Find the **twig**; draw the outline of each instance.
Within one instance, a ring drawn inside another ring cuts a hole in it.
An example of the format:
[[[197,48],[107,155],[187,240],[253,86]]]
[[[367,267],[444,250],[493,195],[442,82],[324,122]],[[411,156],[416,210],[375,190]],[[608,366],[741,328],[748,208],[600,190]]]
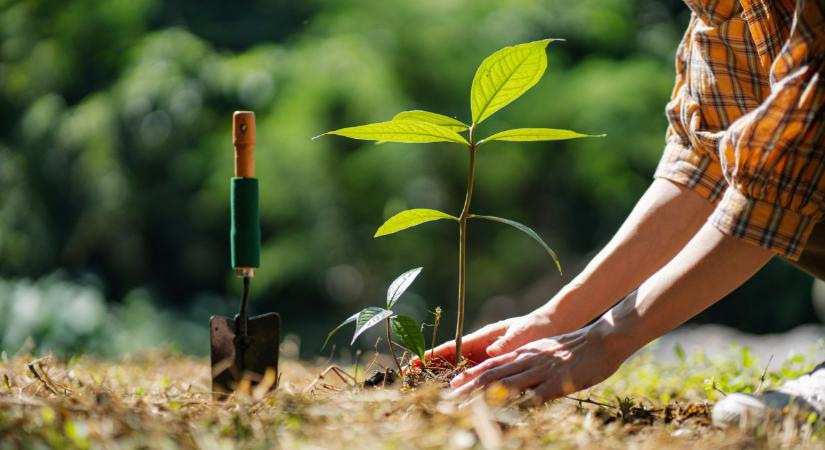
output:
[[[767,372],[770,365],[775,355],[771,354],[768,362],[765,367],[763,372],[760,378],[760,383],[754,391],[758,393],[761,389],[766,378]]]
[[[29,370],[35,377],[38,380],[51,392],[57,396],[64,395],[67,393],[64,391],[70,391],[63,386],[64,394],[61,394],[57,389],[54,383],[50,380],[48,376],[39,365],[40,362],[48,359],[50,357],[48,356],[41,358],[37,359],[28,363],[27,367]]]
[[[589,398],[586,399],[578,398],[571,396],[565,396],[564,398],[575,401],[581,403],[586,403],[602,407],[614,409],[618,409],[617,406],[595,401]]]
[[[357,385],[357,381],[355,378],[339,367],[335,365],[332,365],[328,367],[317,376],[315,380],[306,387],[303,392],[305,394],[312,392],[319,383],[331,372],[338,376],[345,384]],[[333,386],[325,383],[321,383],[325,388],[332,390]]]

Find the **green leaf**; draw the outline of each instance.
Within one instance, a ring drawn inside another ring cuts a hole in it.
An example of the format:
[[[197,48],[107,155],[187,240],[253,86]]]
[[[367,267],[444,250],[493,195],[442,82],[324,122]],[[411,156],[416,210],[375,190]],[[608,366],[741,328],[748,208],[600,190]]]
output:
[[[595,135],[588,135],[569,130],[544,128],[520,128],[518,129],[513,129],[500,132],[478,142],[478,145],[490,141],[551,141],[590,137],[602,137],[606,136],[605,134]]]
[[[552,258],[559,272],[562,273],[560,262],[556,254],[541,238],[534,230],[523,224],[512,220],[499,217],[482,215],[471,214],[469,217],[487,220],[506,224],[518,229],[526,234],[539,243],[548,253]]]
[[[674,347],[674,352],[680,362],[684,363],[686,361],[687,357],[685,352],[682,346],[677,342]]]
[[[412,143],[452,142],[469,145],[465,138],[449,128],[422,121],[402,120],[389,121],[339,129],[325,133],[320,136],[332,134],[357,139],[389,142]]]
[[[336,332],[346,325],[350,323],[355,321],[360,313],[354,314],[344,321],[331,331],[328,334],[325,340],[321,349],[322,350],[324,349],[331,338]]]
[[[401,345],[416,354],[423,362],[426,343],[419,324],[411,317],[401,315],[397,316],[392,319],[392,329],[398,340]]]
[[[387,291],[387,309],[391,309],[400,297],[409,287],[414,281],[421,271],[423,267],[418,267],[402,274],[393,281]]]
[[[477,125],[494,113],[519,97],[537,83],[543,74],[547,66],[546,46],[554,39],[546,39],[504,48],[487,57],[478,68],[473,80],[471,90],[471,107],[473,123]]]
[[[377,307],[369,307],[362,310],[358,315],[355,332],[351,342],[351,346],[355,341],[363,332],[384,320],[392,315],[392,311]]]
[[[373,237],[378,237],[394,233],[426,222],[442,219],[446,219],[459,220],[455,217],[443,212],[431,209],[409,209],[401,212],[391,217],[383,224],[379,228]]]
[[[469,126],[458,120],[441,114],[420,110],[402,111],[393,117],[393,121],[405,120],[420,121],[426,122],[441,126],[456,132],[461,132],[467,130]]]

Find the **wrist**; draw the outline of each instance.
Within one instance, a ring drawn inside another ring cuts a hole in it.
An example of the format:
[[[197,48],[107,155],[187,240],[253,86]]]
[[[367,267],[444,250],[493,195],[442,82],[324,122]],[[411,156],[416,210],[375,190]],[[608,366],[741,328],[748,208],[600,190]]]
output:
[[[539,320],[545,320],[553,323],[557,332],[554,334],[561,334],[578,330],[603,311],[598,311],[592,312],[588,307],[587,303],[583,301],[587,298],[582,292],[584,286],[579,283],[574,279],[560,290],[554,297],[545,304],[528,315],[535,317]]]
[[[622,360],[628,358],[650,341],[643,331],[642,323],[637,306],[638,289],[629,294],[610,310],[601,316],[593,325],[593,331],[603,343],[610,355],[614,355]]]
[[[588,327],[587,333],[589,338],[597,340],[604,351],[604,354],[613,362],[619,364],[627,359],[644,346],[633,334],[627,332],[623,327],[615,325],[603,317],[598,320]]]

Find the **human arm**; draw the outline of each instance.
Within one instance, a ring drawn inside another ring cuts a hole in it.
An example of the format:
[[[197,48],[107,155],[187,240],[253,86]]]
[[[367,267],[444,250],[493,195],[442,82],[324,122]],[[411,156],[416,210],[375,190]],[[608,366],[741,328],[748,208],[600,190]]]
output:
[[[640,286],[638,290],[631,294],[591,325],[573,332],[529,343],[514,351],[489,359],[454,378],[451,384],[457,395],[465,394],[497,382],[517,392],[530,389],[535,392],[537,400],[553,399],[589,387],[605,379],[615,372],[624,360],[650,341],[673,329],[720,299],[747,280],[772,257],[770,251],[725,234],[710,224],[705,224],[681,252]]]
[[[494,323],[466,336],[463,344],[464,356],[475,362],[513,350],[530,341],[576,330],[606,310],[672,258],[697,231],[713,209],[712,204],[690,190],[667,180],[655,179],[613,238],[593,259],[586,268],[545,305],[530,314]],[[454,342],[450,341],[434,349],[434,356],[454,361]]]

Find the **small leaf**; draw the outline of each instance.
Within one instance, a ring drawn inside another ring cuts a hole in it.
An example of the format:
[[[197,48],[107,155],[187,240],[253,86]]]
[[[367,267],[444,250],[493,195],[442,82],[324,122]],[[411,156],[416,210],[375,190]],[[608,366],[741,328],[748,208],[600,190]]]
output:
[[[419,324],[411,317],[401,315],[397,316],[392,319],[392,329],[398,340],[401,345],[416,354],[423,362],[426,343]]]
[[[685,362],[687,357],[685,352],[682,346],[677,342],[674,347],[674,352],[680,362],[684,363]]]
[[[391,309],[400,297],[409,287],[414,281],[421,271],[423,267],[418,267],[404,273],[395,279],[391,284],[387,292],[387,309]]]
[[[321,349],[322,350],[325,348],[328,342],[335,333],[343,327],[348,324],[355,321],[360,313],[354,314],[344,321],[331,331],[328,334],[325,340]]]
[[[373,237],[378,237],[394,233],[426,222],[442,219],[446,219],[459,220],[455,217],[443,212],[431,209],[409,209],[401,212],[391,217],[383,224],[379,228]]]
[[[512,220],[499,217],[482,215],[471,214],[469,217],[487,220],[506,224],[518,229],[526,234],[543,246],[543,247],[552,258],[560,274],[562,274],[561,266],[558,258],[554,251],[547,245],[535,231],[527,226]]]
[[[420,110],[402,111],[393,117],[393,121],[404,120],[421,121],[430,123],[444,127],[456,132],[461,132],[467,130],[469,126],[458,120],[441,114]]]
[[[569,130],[544,128],[520,128],[503,131],[495,134],[483,140],[479,141],[478,145],[490,141],[551,141],[590,137],[602,137],[606,136],[605,134],[597,135],[588,135]]]
[[[385,319],[391,316],[393,312],[382,308],[374,307],[369,307],[362,310],[358,315],[355,332],[350,345],[354,344],[355,340],[365,331]]]
[[[537,83],[543,74],[547,66],[546,46],[554,39],[546,39],[504,48],[487,57],[478,68],[473,80],[471,90],[471,107],[473,123],[477,125],[494,113],[519,97]]]
[[[423,121],[401,120],[389,121],[339,129],[325,133],[324,135],[333,134],[356,139],[389,142],[412,143],[453,142],[468,145],[466,139],[451,129]]]

